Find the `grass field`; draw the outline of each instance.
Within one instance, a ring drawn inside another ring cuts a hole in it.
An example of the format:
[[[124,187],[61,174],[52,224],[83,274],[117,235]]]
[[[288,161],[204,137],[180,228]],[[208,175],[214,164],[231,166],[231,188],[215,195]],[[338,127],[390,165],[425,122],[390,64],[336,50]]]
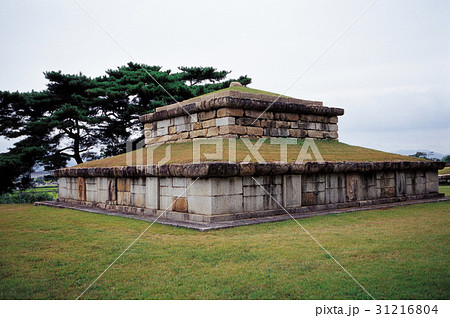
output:
[[[444,193],[446,197],[447,196],[450,196],[450,186],[440,186],[439,188],[439,192],[442,193]]]
[[[438,171],[438,173],[439,175],[450,174],[450,167],[446,167]]]
[[[202,232],[154,224],[138,242],[82,297],[88,299],[367,299],[368,297],[330,257],[325,254],[293,220],[207,232]],[[446,299],[450,297],[449,257],[450,221],[450,202],[440,202],[373,211],[364,211],[302,219],[301,224],[328,249],[331,254],[377,299]],[[148,226],[148,222],[70,210],[28,205],[2,205],[0,209],[0,299],[74,299]]]

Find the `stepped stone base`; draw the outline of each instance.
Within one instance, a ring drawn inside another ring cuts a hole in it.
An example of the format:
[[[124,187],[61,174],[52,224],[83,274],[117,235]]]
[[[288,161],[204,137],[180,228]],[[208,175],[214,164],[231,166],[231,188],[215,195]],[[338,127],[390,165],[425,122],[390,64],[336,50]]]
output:
[[[179,221],[211,223],[272,216],[287,213],[284,209],[293,213],[306,213],[324,210],[366,206],[412,200],[438,198],[444,196],[438,192],[437,162],[345,163],[327,163],[322,164],[308,163],[300,165],[282,164],[250,164],[207,163],[153,167],[149,166],[138,167],[77,169],[65,169],[59,171],[59,201],[73,205],[93,207],[131,214],[156,217],[163,213],[165,218]]]
[[[289,216],[284,210],[282,214],[275,214],[271,216],[264,216],[228,221],[214,222],[212,223],[170,219],[163,215],[159,217],[142,214],[125,213],[114,210],[105,209],[88,205],[72,204],[66,202],[56,201],[36,202],[35,205],[49,206],[59,208],[65,208],[78,210],[86,212],[103,214],[108,215],[143,220],[171,226],[188,228],[203,231],[214,230],[263,223],[277,222],[286,220],[295,219],[331,214],[336,214],[375,209],[383,209],[406,205],[426,203],[436,202],[449,201],[449,197],[445,198],[441,194],[425,199],[413,199],[409,198],[408,201],[401,201],[381,204],[369,205],[362,205],[353,207],[336,209],[332,208],[319,209],[307,212],[297,212],[291,211]]]

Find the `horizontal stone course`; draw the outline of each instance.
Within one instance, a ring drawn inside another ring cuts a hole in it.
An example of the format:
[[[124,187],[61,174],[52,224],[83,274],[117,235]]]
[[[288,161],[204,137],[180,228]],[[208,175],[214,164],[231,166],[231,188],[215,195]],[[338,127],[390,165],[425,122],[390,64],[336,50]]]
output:
[[[67,188],[61,187],[59,201],[72,201],[82,205],[91,205],[136,214],[159,215],[164,211],[167,218],[179,218],[187,220],[200,220],[211,222],[268,215],[285,207],[292,211],[309,209],[313,211],[322,207],[334,208],[350,206],[366,206],[376,203],[386,203],[417,198],[442,196],[433,190],[437,171],[418,170],[390,172],[382,171],[367,173],[321,173],[296,175],[292,174],[219,178],[196,179],[175,177],[123,178],[103,178],[107,184],[123,183],[131,186],[130,191],[117,191],[117,200],[110,200],[107,190],[88,187],[85,198],[74,197],[67,192]],[[411,193],[398,192],[402,183],[406,183],[406,177],[412,180]],[[61,185],[78,184],[80,177],[65,178]],[[87,186],[97,183],[98,177],[82,178]]]
[[[142,123],[149,123],[186,115],[187,114],[194,114],[198,113],[198,120],[205,120],[215,118],[215,111],[222,108],[237,109],[245,109],[245,115],[249,117],[260,117],[261,113],[266,111],[270,107],[270,112],[279,112],[299,114],[306,114],[327,116],[331,117],[344,115],[344,110],[341,108],[318,106],[311,106],[299,103],[289,103],[278,101],[274,103],[263,100],[240,98],[228,96],[225,97],[213,98],[205,102],[198,103],[194,102],[181,106],[176,105],[172,108],[160,110],[155,112],[140,116],[139,118]],[[261,118],[273,119],[273,114],[269,113],[264,113]]]
[[[154,165],[96,168],[67,168],[54,170],[52,174],[56,177],[65,177],[69,176],[78,177],[113,177],[111,176],[120,177],[154,176],[165,177],[173,176],[180,177],[209,177],[214,176],[221,177],[225,177],[245,175],[280,175],[288,173],[295,174],[322,173],[331,172],[338,173],[347,172],[393,171],[426,170],[436,170],[441,169],[446,166],[444,162],[427,161],[392,161],[390,162],[326,162],[322,163],[314,162],[307,162],[302,164],[292,163],[253,163],[204,162],[198,163],[161,165],[161,166]]]

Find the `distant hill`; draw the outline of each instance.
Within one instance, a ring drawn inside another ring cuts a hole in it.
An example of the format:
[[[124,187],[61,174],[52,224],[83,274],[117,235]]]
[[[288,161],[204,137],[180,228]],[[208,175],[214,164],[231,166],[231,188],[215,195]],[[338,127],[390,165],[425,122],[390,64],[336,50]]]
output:
[[[438,153],[428,150],[421,149],[417,149],[415,150],[400,150],[392,152],[394,153],[407,156],[408,156],[412,155],[418,152],[422,152],[426,153],[428,158],[434,158],[441,159],[446,155],[439,153]]]

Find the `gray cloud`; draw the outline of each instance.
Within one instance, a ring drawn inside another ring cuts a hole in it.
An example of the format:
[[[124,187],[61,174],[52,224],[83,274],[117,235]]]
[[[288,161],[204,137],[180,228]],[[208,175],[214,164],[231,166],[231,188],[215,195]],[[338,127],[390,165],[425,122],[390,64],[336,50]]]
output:
[[[343,107],[347,111],[340,123],[340,133],[342,141],[390,151],[401,149],[428,149],[450,154],[450,144],[441,135],[449,132],[448,120],[450,113],[448,85],[450,77],[450,28],[448,24],[450,5],[448,1],[406,1],[379,1],[285,94],[299,98],[323,100],[326,105]],[[373,1],[231,1],[221,2],[199,1],[175,1],[155,2],[133,1],[78,1],[138,62],[160,65],[173,69],[181,65],[211,65],[221,69],[232,70],[234,75],[247,74],[254,79],[252,87],[283,93],[312,63]],[[0,52],[0,89],[26,91],[46,88],[42,71],[59,70],[69,73],[81,72],[93,76],[102,74],[106,69],[125,64],[131,59],[72,2],[52,0],[35,2],[20,2],[8,0],[3,2],[0,17],[0,30],[5,44]],[[0,147],[8,143],[0,140]]]

